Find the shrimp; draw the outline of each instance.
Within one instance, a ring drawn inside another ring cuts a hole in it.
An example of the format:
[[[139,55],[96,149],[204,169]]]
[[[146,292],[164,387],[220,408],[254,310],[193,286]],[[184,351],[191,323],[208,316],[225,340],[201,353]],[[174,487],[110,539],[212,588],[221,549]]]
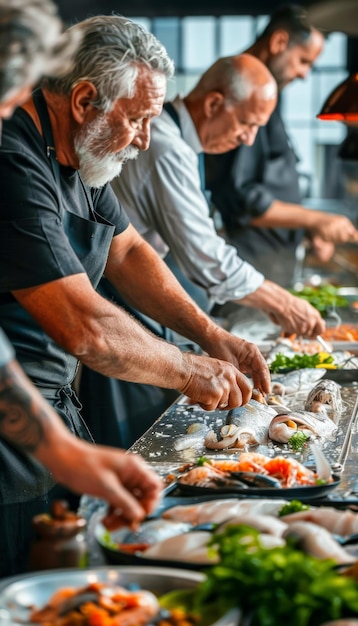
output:
[[[178,479],[178,482],[184,484],[201,487],[215,487],[223,481],[228,474],[208,465],[210,464],[205,464],[203,466],[197,467],[190,470],[185,474]]]
[[[128,605],[117,615],[112,618],[112,622],[113,626],[139,626],[144,625],[157,616],[159,608],[159,604],[155,595],[151,592],[142,590],[134,593],[132,591],[129,596],[124,595],[124,600]],[[116,600],[121,601],[120,597],[114,596]]]
[[[239,457],[239,467],[237,471],[257,472],[261,474],[265,474],[269,473],[265,470],[265,464],[269,457],[258,453],[242,453]]]
[[[210,465],[214,468],[225,472],[232,472],[241,471],[241,467],[240,462],[239,460],[228,459],[226,460],[214,460],[210,461]]]
[[[297,484],[304,485],[315,485],[315,474],[310,470],[294,459],[288,459],[282,456],[278,456],[271,459],[267,460],[264,467],[269,474],[276,477],[283,482],[283,487],[291,487]]]

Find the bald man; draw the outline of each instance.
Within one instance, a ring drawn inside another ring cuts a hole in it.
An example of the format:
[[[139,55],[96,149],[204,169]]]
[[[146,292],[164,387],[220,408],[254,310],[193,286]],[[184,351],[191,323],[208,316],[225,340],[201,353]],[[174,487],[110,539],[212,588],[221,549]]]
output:
[[[297,157],[286,132],[278,104],[266,126],[260,129],[253,146],[247,144],[220,155],[209,155],[205,158],[207,187],[212,193],[212,202],[220,213],[225,226],[228,242],[236,247],[241,257],[252,264],[269,278],[286,287],[292,285],[296,258],[296,248],[306,234],[316,254],[324,263],[334,254],[334,245],[358,240],[358,232],[348,218],[342,215],[329,214],[303,207],[297,168]],[[323,49],[324,37],[308,20],[306,10],[295,4],[281,6],[273,13],[265,29],[247,51],[265,64],[275,78],[280,95],[285,87],[295,81],[305,79]]]
[[[286,331],[312,336],[323,330],[324,325],[318,313],[301,299],[296,299],[277,285],[268,281],[252,266],[242,260],[235,249],[226,243],[216,232],[202,188],[204,182],[200,180],[200,153],[221,154],[242,144],[253,145],[259,127],[266,124],[277,103],[277,83],[265,65],[252,55],[242,54],[219,59],[202,76],[197,84],[185,98],[176,97],[174,101],[166,104],[160,117],[153,121],[150,148],[140,154],[137,160],[126,164],[120,177],[112,181],[114,191],[127,210],[132,222],[146,240],[152,244],[163,257],[169,252],[185,278],[205,291],[209,311],[215,303],[231,301],[261,309]]]

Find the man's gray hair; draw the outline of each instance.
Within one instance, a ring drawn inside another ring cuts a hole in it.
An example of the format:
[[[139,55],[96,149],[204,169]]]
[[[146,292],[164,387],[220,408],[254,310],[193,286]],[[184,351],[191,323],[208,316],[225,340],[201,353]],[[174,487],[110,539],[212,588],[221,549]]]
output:
[[[4,100],[14,92],[33,85],[45,74],[57,74],[69,69],[69,60],[73,54],[76,43],[72,35],[64,35],[62,22],[57,13],[56,5],[50,0],[0,0],[0,102]]]
[[[113,106],[114,102],[120,98],[130,97],[134,94],[136,80],[141,66],[145,66],[164,75],[167,79],[172,77],[174,72],[174,65],[166,50],[156,37],[139,25],[128,19],[118,15],[110,16],[96,16],[85,20],[73,26],[69,30],[79,31],[81,35],[81,43],[74,57],[74,62],[72,71],[57,79],[46,80],[46,87],[55,92],[70,95],[74,86],[83,81],[89,81],[96,87],[98,95],[96,99],[92,104],[107,113]]]

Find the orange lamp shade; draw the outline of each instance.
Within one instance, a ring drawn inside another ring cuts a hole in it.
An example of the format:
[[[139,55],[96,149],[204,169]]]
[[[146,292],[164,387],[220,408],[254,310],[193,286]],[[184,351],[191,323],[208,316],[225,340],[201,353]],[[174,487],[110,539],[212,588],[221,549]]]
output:
[[[319,119],[346,122],[358,122],[358,73],[354,73],[336,87],[330,94],[326,100],[320,112],[317,116]]]

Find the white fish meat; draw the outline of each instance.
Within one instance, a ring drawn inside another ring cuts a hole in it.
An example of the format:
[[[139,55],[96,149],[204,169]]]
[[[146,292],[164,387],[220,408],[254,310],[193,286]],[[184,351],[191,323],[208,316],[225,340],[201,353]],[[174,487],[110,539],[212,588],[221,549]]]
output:
[[[217,555],[213,556],[209,551],[207,547],[212,535],[209,531],[199,531],[190,532],[164,540],[150,547],[140,555],[145,558],[180,561],[203,564],[215,564],[219,560]]]
[[[278,413],[273,406],[269,406],[255,400],[251,399],[247,405],[232,410],[227,414],[226,424],[220,428],[218,436],[214,431],[210,430],[205,440],[206,447],[213,449],[217,449],[236,448],[245,449],[249,446],[266,443],[268,442],[268,430],[271,418]]]
[[[172,520],[160,519],[149,520],[142,523],[138,528],[134,530],[128,527],[122,528],[117,531],[112,535],[116,543],[125,544],[154,544],[167,538],[181,534],[189,531],[193,526],[189,523]]]
[[[280,519],[283,520],[289,524],[295,521],[306,521],[314,523],[325,528],[332,533],[343,536],[358,533],[358,514],[350,510],[341,510],[330,507],[311,507],[307,510],[289,514]]]
[[[197,448],[204,447],[205,438],[209,430],[209,427],[203,423],[197,422],[189,425],[186,431],[186,434],[180,436],[174,440],[174,447],[176,451],[180,451],[185,450],[191,448]]]
[[[251,499],[236,499],[218,499],[196,504],[182,505],[175,506],[165,511],[162,516],[163,518],[186,522],[196,525],[210,522],[219,524],[242,514],[262,515],[277,515],[281,508],[289,502],[284,499],[273,498]]]
[[[332,413],[332,417],[333,417],[341,413],[343,409],[343,404],[339,385],[335,381],[326,379],[319,381],[309,393],[305,403],[305,410],[310,411],[321,411],[327,410]]]
[[[300,430],[308,436],[329,437],[336,431],[337,427],[327,415],[314,413],[306,411],[293,411],[288,413],[275,416],[271,421],[269,427],[269,437],[274,441],[281,443],[287,443],[291,436]]]
[[[285,540],[290,537],[296,540],[297,546],[307,553],[317,558],[324,559],[332,559],[338,564],[354,563],[357,558],[345,550],[339,544],[333,537],[329,531],[322,527],[310,522],[302,521],[296,521],[289,524],[288,528],[284,533]]]
[[[255,514],[250,513],[243,513],[229,519],[219,526],[219,530],[220,532],[230,525],[246,525],[256,529],[261,533],[275,535],[273,536],[281,537],[289,525],[281,518],[274,517],[273,515]]]

